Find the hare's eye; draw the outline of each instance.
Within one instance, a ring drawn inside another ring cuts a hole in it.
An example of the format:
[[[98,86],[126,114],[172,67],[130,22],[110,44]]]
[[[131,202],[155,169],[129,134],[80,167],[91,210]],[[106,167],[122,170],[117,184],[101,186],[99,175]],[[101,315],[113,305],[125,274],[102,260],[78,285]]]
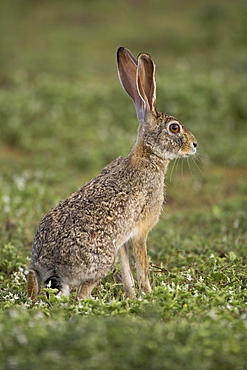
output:
[[[173,133],[178,133],[180,131],[180,127],[179,124],[173,123],[171,125],[170,123],[169,130]]]

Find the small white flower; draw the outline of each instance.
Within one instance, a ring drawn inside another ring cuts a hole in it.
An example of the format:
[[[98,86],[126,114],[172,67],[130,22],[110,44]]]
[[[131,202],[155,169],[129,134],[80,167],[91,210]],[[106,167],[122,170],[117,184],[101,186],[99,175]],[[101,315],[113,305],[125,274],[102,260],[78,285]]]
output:
[[[5,205],[4,207],[4,211],[5,213],[9,213],[11,211],[11,207],[9,205]]]
[[[3,202],[7,205],[11,204],[10,203],[10,196],[8,194],[4,194],[3,197]]]
[[[184,274],[188,281],[192,281],[193,279],[189,273],[184,273]]]
[[[14,176],[14,181],[19,191],[23,191],[25,189],[26,181],[24,177],[18,176]]]
[[[237,218],[234,222],[233,226],[235,229],[239,228],[239,221]]]
[[[214,310],[210,310],[208,313],[208,316],[214,319],[218,318],[217,317],[217,315],[215,311]]]

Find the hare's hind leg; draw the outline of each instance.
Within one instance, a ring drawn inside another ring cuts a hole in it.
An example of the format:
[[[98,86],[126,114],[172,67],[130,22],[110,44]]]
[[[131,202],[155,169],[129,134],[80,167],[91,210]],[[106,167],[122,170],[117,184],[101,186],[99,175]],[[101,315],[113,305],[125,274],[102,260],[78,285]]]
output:
[[[90,298],[93,288],[97,285],[100,280],[95,281],[97,282],[88,282],[83,285],[80,286],[77,296],[77,299],[83,299]]]
[[[39,293],[40,289],[40,279],[36,271],[32,269],[30,269],[28,273],[27,288],[28,295],[31,299],[32,301],[32,305],[34,305],[37,300],[37,297]]]
[[[147,293],[151,293],[152,291],[149,280],[149,275],[148,260],[146,242],[147,238],[147,234],[143,235],[141,234],[137,235],[133,238],[133,246],[135,258],[137,274],[137,276],[139,288],[142,292]]]
[[[118,253],[120,265],[121,274],[123,282],[126,298],[131,298],[135,297],[135,287],[134,280],[130,267],[129,246],[126,242],[119,250]]]

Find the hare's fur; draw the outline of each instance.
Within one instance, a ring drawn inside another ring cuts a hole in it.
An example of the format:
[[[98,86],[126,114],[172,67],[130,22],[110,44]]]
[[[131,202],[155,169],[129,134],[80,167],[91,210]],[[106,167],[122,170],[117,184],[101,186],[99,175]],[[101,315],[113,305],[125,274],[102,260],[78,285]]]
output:
[[[32,260],[29,268],[28,281],[28,293],[34,303],[37,299],[41,283],[47,285],[50,281],[51,287],[58,288],[63,295],[69,294],[69,285],[80,287],[77,298],[85,298],[89,297],[93,288],[109,271],[113,265],[118,254],[126,297],[135,296],[134,281],[130,268],[127,241],[132,238],[139,288],[145,293],[151,293],[151,289],[148,276],[148,263],[146,245],[148,233],[158,221],[164,200],[164,179],[168,164],[171,159],[195,154],[196,139],[188,129],[174,117],[165,115],[156,111],[155,106],[155,88],[154,65],[150,57],[146,54],[140,54],[137,62],[127,48],[118,48],[118,68],[120,80],[124,88],[134,101],[139,122],[139,127],[136,143],[128,156],[118,158],[104,168],[100,174],[66,199],[60,202],[58,206],[45,215],[37,229],[34,239],[32,251]],[[176,124],[180,131],[173,132]]]

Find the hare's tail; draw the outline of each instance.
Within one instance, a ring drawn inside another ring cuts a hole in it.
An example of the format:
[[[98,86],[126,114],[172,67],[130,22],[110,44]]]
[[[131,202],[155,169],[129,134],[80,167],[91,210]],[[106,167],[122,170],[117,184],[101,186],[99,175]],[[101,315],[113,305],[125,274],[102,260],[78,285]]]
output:
[[[30,269],[28,273],[27,287],[28,295],[31,299],[33,304],[37,301],[37,297],[39,293],[40,287],[39,278],[36,271],[32,269]]]

